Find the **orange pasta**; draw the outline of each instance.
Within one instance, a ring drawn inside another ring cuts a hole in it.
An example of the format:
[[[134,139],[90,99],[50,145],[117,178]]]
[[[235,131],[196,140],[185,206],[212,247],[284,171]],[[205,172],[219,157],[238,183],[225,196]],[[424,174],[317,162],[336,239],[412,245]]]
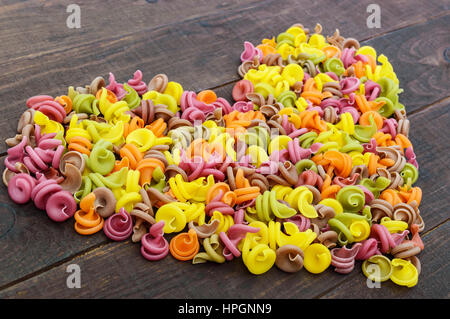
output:
[[[150,184],[154,170],[158,167],[162,170],[163,174],[165,170],[165,166],[163,162],[158,159],[154,158],[144,158],[137,164],[136,168],[140,173],[140,185],[143,186],[146,184]]]
[[[403,201],[398,192],[399,191],[397,191],[393,189],[386,189],[380,194],[379,198],[384,200],[388,202],[393,206],[397,205],[398,204],[403,203]]]
[[[63,107],[67,115],[68,114],[72,111],[72,101],[68,96],[64,95],[63,96],[59,96],[55,98],[55,101],[61,104]]]
[[[95,233],[99,231],[103,228],[104,220],[99,214],[95,212],[94,206],[95,198],[96,198],[94,193],[90,193],[81,200],[80,205],[81,210],[79,210],[74,214],[75,222],[76,220],[74,227],[77,232],[82,235],[90,235]]]
[[[129,123],[124,122],[124,129],[123,134],[125,139],[128,135],[128,134],[137,129],[143,128],[145,123],[144,122],[140,117],[136,116],[134,118],[133,117]]]
[[[100,100],[103,90],[106,90],[107,92],[106,99],[112,104],[116,103],[117,102],[117,98],[115,94],[111,91],[105,88],[101,88],[103,89],[97,91],[96,95],[96,99],[99,100]]]
[[[267,56],[269,54],[275,54],[277,53],[276,48],[268,44],[261,44],[255,47],[259,49],[260,49],[263,54],[263,57]]]
[[[206,204],[208,204],[216,197],[222,192],[222,197],[226,192],[230,191],[230,188],[228,184],[223,182],[218,182],[220,183],[216,183],[210,187],[207,193],[206,198]]]
[[[334,57],[340,58],[341,56],[341,51],[338,47],[331,45],[329,45],[322,48],[322,50],[325,54],[327,58],[328,59]]]
[[[341,186],[334,184],[336,185],[331,185],[331,177],[327,174],[325,179],[322,185],[321,197],[322,199],[329,198],[336,198],[336,194],[338,193],[341,188]]]
[[[157,119],[157,120],[146,126],[144,127],[152,131],[156,137],[162,137],[166,128],[167,128],[167,123],[161,118]]]
[[[130,163],[128,157],[123,157],[120,161],[116,160],[115,163],[114,167],[111,173],[113,173],[119,171],[123,168],[125,167],[129,168],[130,167]]]
[[[328,128],[326,122],[322,120],[318,112],[319,111],[314,110],[312,111],[304,111],[299,114],[299,116],[301,120],[301,128],[307,128],[318,133],[323,132],[328,130]]]
[[[127,157],[129,161],[129,167],[132,169],[136,169],[138,162],[142,161],[143,155],[139,150],[138,147],[133,144],[126,144],[120,149],[119,153],[121,157],[122,158]]]
[[[366,97],[364,95],[360,94],[356,94],[355,97],[356,104],[361,112],[363,113],[371,111],[377,111],[386,103],[383,101],[367,101]]]
[[[407,186],[406,186],[398,188],[400,189],[400,190],[398,194],[403,200],[405,202],[408,204],[412,202],[412,201],[416,201],[417,205],[419,205],[421,201],[422,197],[422,191],[420,187],[413,187],[408,190],[407,191]]]
[[[378,112],[374,111],[368,111],[364,113],[363,113],[360,118],[359,120],[359,124],[364,126],[368,126],[371,125],[370,122],[370,117],[372,116],[373,119],[377,126],[378,131],[379,130],[383,127],[383,123],[384,119],[383,118]]]
[[[90,155],[90,150],[92,149],[92,145],[90,141],[87,138],[79,136],[75,136],[70,139],[68,146],[68,150],[71,151],[76,151],[83,154]]]
[[[216,101],[217,100],[217,96],[215,92],[211,90],[206,90],[199,92],[197,95],[197,99],[207,104],[210,104]]]

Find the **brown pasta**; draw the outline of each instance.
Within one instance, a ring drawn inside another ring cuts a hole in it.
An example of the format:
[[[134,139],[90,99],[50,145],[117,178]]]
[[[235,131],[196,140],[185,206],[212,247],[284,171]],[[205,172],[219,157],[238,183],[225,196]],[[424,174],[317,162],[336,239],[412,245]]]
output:
[[[207,238],[214,234],[219,226],[220,222],[218,219],[211,219],[208,224],[199,225],[194,222],[195,221],[190,221],[188,225],[189,229],[194,229],[197,234],[198,238]]]
[[[223,118],[223,113],[221,108],[217,108],[219,109],[215,109],[213,113],[207,115],[205,121],[211,120],[215,122],[218,126],[222,126],[225,127],[225,122]]]
[[[328,224],[328,220],[334,217],[335,216],[335,212],[333,208],[320,204],[314,206],[317,212],[318,216],[317,218],[311,219],[311,222],[317,225],[320,229],[324,228]]]
[[[306,185],[301,185],[307,188],[311,191],[313,195],[313,199],[312,204],[315,205],[321,201],[321,194],[319,190],[315,187],[311,185],[305,184]]]
[[[332,94],[334,98],[342,98],[343,96],[342,92],[341,91],[341,86],[339,83],[339,82],[330,81],[323,84],[323,87],[322,92],[328,92]]]
[[[284,108],[283,104],[282,103],[276,102],[277,103],[269,104],[264,104],[264,105],[260,107],[259,111],[267,118],[265,119],[270,119],[274,116],[277,115],[280,110]]]
[[[382,218],[386,216],[390,218],[392,218],[393,214],[393,209],[392,205],[388,202],[382,199],[375,199],[370,202],[370,203],[372,218],[372,222],[378,222]]]
[[[358,175],[359,173],[359,178],[357,178],[356,183],[358,183],[362,180],[360,179],[368,178],[369,176],[369,174],[368,167],[364,165],[357,165],[353,167],[350,174],[352,175],[357,173]]]
[[[298,175],[296,167],[289,161],[285,161],[284,163],[278,163],[280,175],[291,185],[295,185],[298,181],[298,179],[299,175]]]
[[[317,70],[315,64],[310,60],[306,60],[302,65],[303,68],[305,72],[309,73],[312,76],[310,77],[315,77],[317,74]]]
[[[405,203],[400,203],[394,206],[393,209],[392,218],[395,220],[400,220],[408,223],[409,226],[416,223],[419,227],[419,232],[423,231],[425,226],[423,219],[420,215],[420,211],[416,202],[417,201],[413,201],[409,204]]]
[[[360,48],[360,44],[359,41],[353,38],[346,38],[343,42],[342,46],[343,46],[344,50],[346,48],[355,48],[353,49],[358,50]]]
[[[63,121],[63,124],[69,124],[73,116],[76,115],[78,118],[78,122],[82,120],[88,119],[91,117],[86,113],[77,113],[74,111],[73,111],[66,115],[66,116]]]
[[[334,36],[327,36],[327,41],[328,43],[337,47],[342,51],[343,47],[344,40],[345,40],[340,34],[339,30],[337,28],[335,32],[333,35]]]
[[[281,54],[277,53],[275,54],[269,53],[271,54],[268,54],[264,57],[263,58],[261,63],[270,66],[279,66],[283,69],[285,66],[283,62],[283,58],[282,58]]]
[[[151,188],[148,188],[146,192],[147,192],[149,199],[151,203],[155,203],[159,202],[163,205],[169,203],[174,202],[177,200],[170,196],[162,193],[158,190],[154,188],[150,187]]]
[[[193,125],[191,122],[185,119],[181,119],[178,117],[172,117],[168,122],[168,129],[169,131],[172,130],[185,126],[192,127]]]
[[[258,68],[260,64],[259,59],[256,55],[253,60],[254,61],[246,61],[242,62],[240,66],[238,68],[238,74],[239,74],[242,79],[250,69],[258,69]]]
[[[94,193],[96,198],[95,197],[94,207],[97,213],[104,218],[106,218],[114,214],[116,204],[116,200],[114,195],[110,189],[105,187],[98,187],[92,192]]]
[[[306,53],[300,53],[296,56],[292,55],[293,54],[288,55],[287,59],[287,63],[290,64],[296,64],[303,65],[310,57],[310,55]]]
[[[322,232],[316,239],[315,241],[322,244],[328,248],[329,249],[331,249],[337,246],[338,235],[337,232],[333,231],[334,230],[330,230],[328,231]]]
[[[18,133],[22,133],[23,128],[27,125],[32,124],[30,125],[34,124],[34,118],[35,110],[30,108],[23,112],[20,118],[18,123],[17,130]]]
[[[166,89],[168,82],[168,78],[166,74],[157,74],[152,78],[148,84],[147,89],[148,87],[148,91],[156,91],[163,94]]]
[[[260,188],[260,192],[262,193],[268,190],[269,190],[269,182],[265,176],[256,172],[251,174],[246,178],[248,179],[251,186],[257,186]]]
[[[335,124],[339,121],[339,117],[336,111],[336,109],[331,106],[327,106],[324,110],[324,114],[323,119],[327,122],[332,123],[330,124]]]
[[[27,137],[27,145],[34,147],[36,146],[34,130],[34,125],[30,124],[26,124],[22,129],[21,134],[16,134],[15,137],[6,139],[5,142],[9,147],[12,147],[20,143],[24,137]]]
[[[404,167],[406,163],[406,160],[404,156],[402,156],[398,148],[394,147],[377,147],[376,150],[379,154],[381,158],[388,158],[396,162],[395,163],[395,164],[388,168],[389,173],[390,172],[400,172]]]
[[[294,245],[286,245],[279,247],[276,251],[276,258],[275,263],[277,267],[283,271],[291,273],[299,271],[303,268],[303,262],[304,254],[302,250],[298,247]]]
[[[412,241],[407,240],[391,249],[391,254],[396,258],[408,258],[416,255],[420,253],[421,251],[420,247],[416,246]]]
[[[152,100],[142,100],[140,105],[132,110],[125,112],[133,118],[138,115],[143,120],[145,125],[151,124],[154,121],[161,118],[166,122],[170,119],[176,115],[169,110],[166,105],[161,104],[155,105],[153,104]]]
[[[377,173],[370,176],[371,180],[375,181],[379,176],[387,178],[391,180],[391,182],[388,188],[393,189],[397,189],[398,187],[403,185],[404,181],[400,174],[397,172],[390,172],[385,168],[377,168],[376,173],[377,171]]]

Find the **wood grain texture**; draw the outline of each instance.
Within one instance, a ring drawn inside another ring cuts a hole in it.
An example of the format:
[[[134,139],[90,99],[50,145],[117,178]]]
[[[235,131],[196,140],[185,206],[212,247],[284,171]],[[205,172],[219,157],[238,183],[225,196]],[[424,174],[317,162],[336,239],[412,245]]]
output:
[[[444,57],[444,52],[449,49],[450,41],[450,37],[448,31],[450,28],[450,16],[447,15],[423,24],[416,25],[396,31],[384,36],[369,40],[365,44],[373,46],[377,50],[378,54],[385,54],[393,66],[400,82],[400,87],[405,90],[400,96],[400,100],[405,106],[409,112],[416,111],[422,106],[429,105],[449,96],[448,88],[450,84],[450,61]]]
[[[450,120],[450,98],[447,99],[409,117],[411,125],[410,134],[410,139],[413,145],[419,165],[419,178],[416,185],[422,188],[423,192],[423,197],[420,207],[421,214],[425,221],[425,231],[434,227],[448,217],[448,203],[450,172],[450,164],[445,156],[441,156],[448,153],[447,148],[450,143],[450,133],[448,124]]]
[[[0,53],[0,62],[58,50],[66,50],[84,43],[114,39],[127,35],[148,33],[153,30],[168,26],[179,26],[190,20],[210,27],[215,18],[246,11],[250,23],[241,22],[235,27],[241,27],[230,31],[245,33],[253,18],[268,18],[264,22],[265,28],[261,28],[261,32],[265,32],[275,25],[271,20],[278,15],[291,21],[300,17],[303,24],[323,23],[331,31],[338,27],[345,31],[359,26],[358,35],[361,40],[406,26],[440,14],[449,8],[448,3],[436,0],[428,1],[425,7],[417,8],[422,3],[417,0],[401,0],[394,3],[384,0],[377,2],[382,11],[382,27],[370,29],[366,27],[367,7],[371,2],[367,0],[358,2],[346,1],[337,2],[322,0],[313,2],[302,0],[266,0],[262,1],[252,0],[188,0],[156,1],[150,2],[143,0],[131,1],[109,0],[93,1],[83,0],[75,1],[81,11],[81,29],[71,29],[66,26],[66,21],[71,12],[67,12],[67,7],[75,2],[68,0],[46,0],[10,1],[2,0],[0,11],[0,30],[9,30],[0,35],[1,43],[8,43]],[[350,8],[355,14],[348,20],[348,13]],[[279,32],[286,27],[279,25]],[[259,22],[258,27],[264,26]]]
[[[72,260],[35,277],[0,292],[0,298],[121,298],[251,298],[265,299],[270,298],[311,298],[332,285],[346,280],[329,270],[317,277],[304,270],[295,274],[285,274],[274,267],[262,276],[256,276],[249,273],[240,259],[222,264],[205,264],[193,265],[189,262],[180,262],[169,256],[159,262],[149,262],[140,255],[140,244],[122,243],[113,243],[100,249],[95,249],[83,256]],[[81,269],[81,289],[67,289],[66,284],[66,267],[70,264],[78,264]]]
[[[17,58],[6,56],[0,60],[2,71],[0,75],[0,110],[5,116],[0,119],[0,138],[6,138],[15,135],[16,124],[28,98],[37,94],[60,95],[65,93],[70,85],[83,86],[100,74],[107,79],[109,70],[114,73],[119,81],[127,81],[139,67],[144,73],[144,80],[149,81],[156,73],[166,73],[170,79],[180,82],[184,88],[196,91],[217,86],[238,79],[237,70],[244,39],[257,43],[263,38],[278,34],[298,20],[312,29],[317,22],[322,22],[325,34],[331,34],[338,27],[342,34],[361,40],[394,30],[406,24],[413,24],[444,13],[447,7],[437,0],[422,10],[415,1],[401,1],[391,4],[381,2],[379,6],[390,9],[384,11],[382,29],[370,29],[366,27],[366,6],[372,1],[361,1],[356,4],[348,0],[326,7],[327,1],[282,1],[266,0],[255,3],[247,1],[237,7],[232,6],[224,11],[219,3],[206,15],[194,16],[188,20],[180,19],[175,23],[143,28],[139,32],[121,33],[122,28],[117,28],[116,33],[106,33],[102,36],[92,36],[104,31],[115,20],[109,20],[108,7],[103,8],[102,19],[91,17],[87,26],[80,29],[69,29],[50,23],[37,24],[40,36],[34,35],[33,31],[23,29],[23,35],[4,39],[5,49],[11,48],[17,53],[29,47],[33,51]],[[447,35],[437,32],[439,24],[446,21],[437,18],[434,24],[425,23],[415,26],[421,30],[419,37],[414,29],[406,35],[416,43],[428,41],[427,34],[434,34],[432,43],[427,44],[428,49],[424,49],[424,57],[436,58],[437,47],[432,46],[445,41]],[[28,12],[28,19],[22,18],[21,28],[35,28],[28,25],[34,20],[35,11],[16,4],[19,16]],[[402,69],[408,71],[417,65],[416,56],[406,59],[394,58],[393,62],[404,63]],[[56,14],[59,2],[51,1],[49,6],[38,5],[35,9],[43,17],[47,9]],[[361,12],[353,19],[347,19],[347,9],[351,6],[353,12]],[[426,105],[423,100],[414,100],[414,105]],[[438,99],[443,94],[441,89],[432,97]],[[6,145],[0,144],[0,154],[6,151]],[[383,52],[383,46],[375,43],[375,47]],[[399,56],[395,50],[386,54]],[[182,10],[173,4],[172,11]],[[13,16],[15,10],[3,12]],[[124,19],[118,18],[119,27]],[[437,76],[436,87],[441,85]],[[404,96],[410,92],[406,87]],[[39,46],[45,42],[45,49]],[[15,27],[16,22],[8,21]],[[86,10],[88,14],[96,10]]]
[[[0,61],[4,62],[17,60],[21,58],[45,54],[56,51],[64,52],[83,43],[89,43],[119,38],[124,35],[130,35],[140,33],[147,33],[151,30],[172,24],[177,24],[219,12],[227,12],[231,10],[240,10],[257,5],[261,1],[253,0],[244,0],[211,1],[205,0],[188,1],[184,0],[158,1],[150,3],[145,0],[130,1],[112,0],[91,1],[87,0],[72,1],[68,0],[29,0],[27,1],[1,1],[2,5],[0,9],[0,29],[9,31],[1,33],[0,40],[4,43],[9,43],[0,52]],[[80,28],[69,28],[66,23],[69,16],[73,12],[71,8],[67,13],[70,4],[77,4],[80,9]],[[435,14],[441,6],[436,3],[430,9],[430,13]]]
[[[392,298],[411,299],[448,299],[450,296],[450,292],[448,280],[448,275],[450,271],[450,263],[449,265],[450,254],[448,248],[450,241],[448,234],[450,231],[450,222],[446,222],[423,237],[425,248],[418,256],[421,260],[422,268],[417,285],[411,288],[396,285],[391,280],[381,283],[381,288],[368,288],[366,284],[366,278],[362,272],[361,267],[357,267],[347,280],[334,289],[323,295],[322,298],[359,298],[363,299],[384,298],[388,299]]]
[[[71,219],[62,223],[57,223],[50,220],[45,212],[35,208],[33,204],[17,205],[10,200],[6,187],[1,182],[0,193],[0,282],[0,287],[48,267],[73,256],[80,252],[97,246],[102,243],[109,242],[103,232],[90,236],[82,236],[77,234],[74,229],[74,220]],[[1,170],[4,170],[3,161],[4,157],[1,157]]]

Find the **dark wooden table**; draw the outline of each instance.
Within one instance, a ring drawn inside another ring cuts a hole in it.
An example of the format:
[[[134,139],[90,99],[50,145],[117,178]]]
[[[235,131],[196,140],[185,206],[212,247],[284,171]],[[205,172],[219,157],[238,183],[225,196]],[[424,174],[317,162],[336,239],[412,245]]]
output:
[[[420,175],[417,185],[423,188],[423,199],[420,209],[426,226],[422,236],[426,248],[420,255],[422,270],[418,285],[409,289],[385,281],[379,289],[368,289],[359,263],[350,275],[338,275],[331,268],[319,275],[313,275],[304,270],[295,274],[284,273],[275,268],[260,277],[249,273],[240,259],[220,265],[211,263],[195,265],[168,257],[158,262],[149,262],[140,255],[140,245],[127,242],[113,243],[101,233],[86,237],[77,234],[73,228],[73,219],[57,225],[31,204],[20,206],[12,203],[2,183],[0,194],[0,298],[141,298],[341,298],[346,297],[377,298],[449,298],[449,224],[448,219],[450,166],[448,157],[450,112],[449,86],[450,14],[448,0],[421,0],[375,1],[381,7],[381,29],[366,27],[367,6],[374,1],[224,0],[191,0],[179,1],[161,0],[109,1],[67,0],[27,1],[0,0],[0,132],[2,139],[14,136],[18,118],[26,108],[25,102],[28,97],[39,94],[59,95],[64,93],[69,85],[80,86],[87,84],[98,74],[106,78],[111,70],[120,81],[128,80],[136,69],[142,69],[146,83],[153,75],[163,72],[189,90],[214,89],[220,95],[231,100],[231,88],[239,78],[236,71],[245,39],[257,44],[263,38],[278,34],[297,21],[312,29],[317,22],[323,25],[325,34],[332,34],[337,27],[344,36],[355,38],[389,57],[404,89],[400,99],[406,106],[411,125],[411,137],[420,166]],[[75,2],[81,7],[81,29],[66,28],[67,6]],[[77,263],[81,269],[81,289],[70,289],[66,287],[67,267]],[[7,149],[3,142],[0,147],[2,163]]]

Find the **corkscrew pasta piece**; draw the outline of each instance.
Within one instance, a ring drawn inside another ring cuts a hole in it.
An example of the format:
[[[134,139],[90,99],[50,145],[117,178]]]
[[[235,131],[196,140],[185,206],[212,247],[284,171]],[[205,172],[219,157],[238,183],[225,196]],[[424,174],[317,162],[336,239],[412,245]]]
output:
[[[275,263],[278,268],[286,272],[290,272],[291,273],[300,271],[303,267],[303,262],[304,254],[302,250],[298,247],[293,245],[285,245],[278,248],[276,252],[276,259]]]
[[[84,197],[80,204],[80,210],[76,211],[74,216],[75,220],[75,229],[79,234],[84,235],[90,235],[95,233],[99,231],[103,228],[104,223],[104,219],[95,211],[95,194],[91,192],[88,196]]]
[[[165,225],[163,220],[151,226],[149,232],[142,237],[141,242],[141,253],[146,260],[155,261],[160,260],[167,256],[169,252],[169,244],[165,238],[163,237],[164,233],[163,229]]]
[[[355,243],[350,249],[345,246],[341,248],[333,248],[331,251],[331,265],[335,267],[335,271],[342,274],[346,274],[351,272],[354,268],[355,258],[359,251],[361,247],[361,243]]]
[[[131,235],[133,228],[132,224],[132,220],[130,214],[122,207],[119,212],[120,213],[115,214],[110,217],[104,222],[103,229],[104,232],[107,237],[115,241],[122,241],[126,239]]]
[[[197,254],[199,250],[199,244],[196,232],[192,228],[186,233],[181,233],[174,237],[170,242],[170,251],[173,257],[179,260],[184,261],[193,259]]]
[[[218,234],[212,234],[210,237],[204,238],[202,244],[205,252],[197,253],[194,257],[192,262],[193,264],[204,263],[208,261],[219,263],[224,263],[225,259],[223,255],[223,247],[220,243]]]

